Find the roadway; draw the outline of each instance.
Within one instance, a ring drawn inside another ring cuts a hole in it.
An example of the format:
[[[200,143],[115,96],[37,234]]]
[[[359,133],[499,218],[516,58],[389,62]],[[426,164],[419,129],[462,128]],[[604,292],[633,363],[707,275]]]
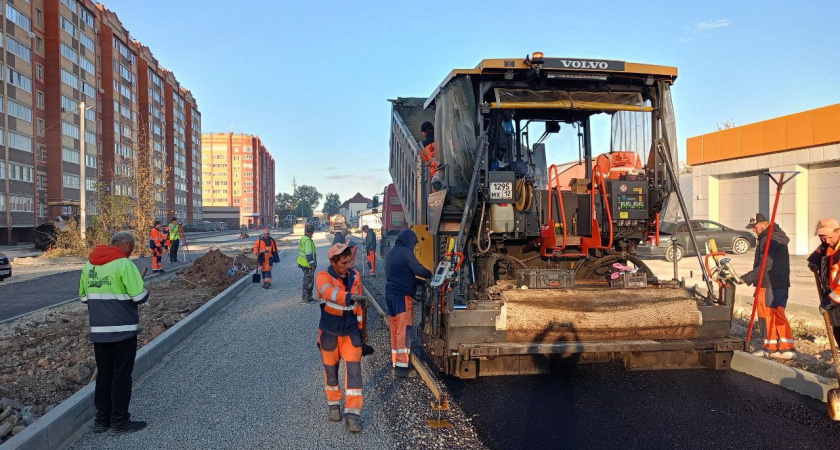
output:
[[[13,276],[0,284],[0,321],[4,320],[73,299],[78,296],[78,286],[82,264],[74,264],[70,267],[50,265],[38,266],[34,272],[27,266],[14,266]],[[224,247],[225,248],[234,247],[251,248],[257,236],[252,232],[247,240],[240,240],[237,230],[209,236],[198,236],[190,238],[189,253],[191,260],[201,257],[212,248]],[[186,253],[183,246],[179,251],[179,262],[174,264],[168,262],[168,255],[164,255],[163,269],[168,272],[175,271],[188,264],[184,261]],[[151,273],[151,257],[141,257],[134,260],[141,272],[146,267]],[[18,268],[23,272],[19,277]]]
[[[566,448],[623,448],[785,448],[836,449],[840,440],[840,424],[830,421],[823,403],[735,371],[687,370],[646,371],[630,372],[615,364],[587,364],[565,369],[561,374],[546,376],[489,377],[471,381],[447,379],[446,383],[455,402],[471,417],[478,433],[488,447],[501,449]]]

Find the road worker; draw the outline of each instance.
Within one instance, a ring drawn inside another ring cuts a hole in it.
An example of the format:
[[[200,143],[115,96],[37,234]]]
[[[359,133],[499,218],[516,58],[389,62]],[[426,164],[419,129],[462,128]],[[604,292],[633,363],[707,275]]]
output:
[[[349,234],[349,230],[345,228],[335,233],[334,239],[332,245],[339,243],[346,244],[347,242],[345,237]]]
[[[156,220],[151,231],[149,245],[152,252],[152,273],[163,273],[162,264],[162,254],[168,243],[167,235],[162,230],[162,221]]]
[[[830,324],[832,328],[835,343],[840,342],[840,222],[833,218],[823,218],[817,224],[815,233],[819,238],[821,243],[808,259],[809,268],[819,275],[819,279],[821,290],[824,294],[820,304],[821,309],[828,312]]]
[[[181,236],[181,228],[179,223],[176,217],[172,217],[171,221],[167,227],[168,239],[170,243],[170,248],[169,252],[170,258],[170,263],[176,263],[178,260],[177,255],[179,248]]]
[[[271,271],[273,265],[279,258],[277,245],[275,239],[270,236],[270,230],[264,227],[263,234],[255,243],[252,251],[257,255],[263,281],[263,288],[267,289],[271,286],[272,276]]]
[[[772,224],[773,232],[767,257],[764,274],[757,299],[758,321],[764,340],[763,349],[752,353],[758,356],[769,356],[773,358],[789,360],[795,358],[795,343],[789,322],[785,314],[790,285],[790,269],[788,245],[790,239],[777,224]],[[771,224],[765,215],[758,213],[746,228],[752,229],[758,238],[753,269],[741,277],[746,284],[757,285]]]
[[[411,229],[405,229],[400,232],[395,243],[386,260],[386,285],[385,292],[391,337],[392,365],[397,376],[403,378],[414,375],[413,369],[409,370],[410,353],[413,329],[413,298],[416,292],[417,284],[417,277],[427,279],[432,277],[432,273],[419,262],[414,253],[414,249],[418,242],[416,235]]]
[[[303,280],[301,296],[301,303],[314,302],[315,300],[312,293],[314,286],[314,276],[317,265],[316,248],[312,239],[314,232],[314,225],[308,223],[305,227],[304,236],[300,237],[299,252],[297,260],[297,264],[303,270]]]
[[[90,328],[89,340],[93,343],[97,372],[94,401],[96,412],[92,431],[97,434],[110,430],[113,435],[135,432],[146,427],[146,421],[131,421],[128,410],[132,391],[132,373],[136,355],[137,337],[140,328],[138,305],[146,303],[149,296],[138,268],[129,258],[135,248],[135,239],[132,233],[124,231],[114,234],[110,246],[101,245],[94,248],[81,273],[79,295],[81,302],[88,305]]]
[[[363,385],[361,368],[363,315],[362,306],[366,301],[358,272],[352,268],[355,262],[352,256],[352,249],[345,244],[333,244],[326,254],[331,264],[326,271],[319,272],[317,276],[317,285],[321,309],[318,344],[321,351],[325,373],[325,388],[329,409],[328,419],[335,422],[341,421],[342,417],[340,406],[342,394],[338,379],[339,363],[342,358],[345,363],[345,403],[344,416],[346,428],[353,434],[362,431],[359,420],[363,401],[362,389]]]
[[[364,225],[362,228],[364,235],[364,246],[366,254],[367,265],[370,275],[376,275],[376,246],[377,240],[374,231],[370,229],[368,225]]]
[[[428,121],[422,123],[421,128],[421,132],[424,136],[424,140],[422,142],[421,156],[424,162],[429,168],[430,177],[434,177],[438,170],[438,165],[435,159],[435,146],[434,127],[432,123]]]

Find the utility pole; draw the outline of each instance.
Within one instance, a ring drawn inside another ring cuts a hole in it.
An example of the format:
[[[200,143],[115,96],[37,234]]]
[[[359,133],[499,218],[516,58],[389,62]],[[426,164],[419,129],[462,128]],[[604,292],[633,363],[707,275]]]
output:
[[[81,101],[79,104],[80,114],[80,159],[79,163],[80,169],[80,219],[79,224],[80,232],[80,236],[83,242],[85,241],[86,237],[86,178],[85,174],[86,162],[85,160],[86,156],[85,145],[86,147],[85,132],[85,102]]]

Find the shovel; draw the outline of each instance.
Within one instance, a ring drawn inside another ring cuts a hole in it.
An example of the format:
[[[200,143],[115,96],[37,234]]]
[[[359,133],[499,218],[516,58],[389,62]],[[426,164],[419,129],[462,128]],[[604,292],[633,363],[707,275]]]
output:
[[[233,266],[229,269],[226,271],[227,275],[231,277],[236,276],[234,275],[238,272],[238,268],[236,265],[236,256],[234,257]]]
[[[840,384],[840,357],[838,354],[837,343],[834,338],[833,328],[831,322],[829,312],[819,308],[824,319],[828,338],[832,354],[832,359],[838,381]],[[834,388],[828,391],[827,396],[827,404],[829,416],[832,421],[840,421],[840,389]],[[819,272],[814,272],[815,279],[820,301],[825,297],[820,281]]]

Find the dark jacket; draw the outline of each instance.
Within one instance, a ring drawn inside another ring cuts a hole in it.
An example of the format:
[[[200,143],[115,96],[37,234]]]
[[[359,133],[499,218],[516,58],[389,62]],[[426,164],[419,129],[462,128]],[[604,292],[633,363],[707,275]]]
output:
[[[782,289],[790,287],[790,266],[788,246],[790,239],[778,225],[774,224],[773,234],[769,249],[762,286],[763,288]],[[763,255],[767,240],[770,228],[768,227],[759,235],[755,253],[754,264],[754,269],[745,274],[741,277],[744,282],[751,285],[756,285],[758,281]]]
[[[364,242],[366,252],[375,251],[376,247],[377,240],[374,231],[369,229],[366,235]]]
[[[414,253],[414,248],[419,241],[412,230],[407,229],[400,232],[393,247],[388,254],[386,261],[386,296],[392,295],[397,296],[414,296],[416,291],[416,276],[424,278],[432,278],[432,272],[425,268],[417,259]]]
[[[344,235],[340,230],[339,232],[335,233],[334,239],[332,243],[333,245],[339,243],[346,244],[346,239]]]

